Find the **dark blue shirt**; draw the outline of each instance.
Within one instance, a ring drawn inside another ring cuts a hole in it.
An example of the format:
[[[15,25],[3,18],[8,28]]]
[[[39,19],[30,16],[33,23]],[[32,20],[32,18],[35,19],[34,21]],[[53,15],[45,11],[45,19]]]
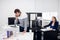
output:
[[[57,20],[53,26],[52,25],[53,21],[52,21],[47,25],[43,27],[47,27],[50,26],[50,28],[58,30],[57,29],[59,24]]]

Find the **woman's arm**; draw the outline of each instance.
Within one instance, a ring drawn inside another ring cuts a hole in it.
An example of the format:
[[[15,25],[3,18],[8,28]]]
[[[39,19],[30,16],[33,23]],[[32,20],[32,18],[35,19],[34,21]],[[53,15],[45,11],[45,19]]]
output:
[[[44,26],[44,28],[45,28],[51,25],[52,24],[52,20],[49,24]]]
[[[56,22],[54,29],[56,29],[57,31],[59,24],[59,22]]]

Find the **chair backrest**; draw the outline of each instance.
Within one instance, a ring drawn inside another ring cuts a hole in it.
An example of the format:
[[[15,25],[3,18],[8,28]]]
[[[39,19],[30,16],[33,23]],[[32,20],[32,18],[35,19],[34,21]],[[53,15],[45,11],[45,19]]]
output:
[[[60,30],[60,24],[57,29],[59,32]]]

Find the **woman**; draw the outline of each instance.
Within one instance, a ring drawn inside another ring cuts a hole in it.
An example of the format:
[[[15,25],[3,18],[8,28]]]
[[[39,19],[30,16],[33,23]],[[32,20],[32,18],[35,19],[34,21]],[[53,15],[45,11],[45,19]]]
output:
[[[49,25],[51,29],[56,29],[57,30],[59,24],[56,18],[56,17],[53,16],[52,19],[52,21],[47,25],[43,27],[48,27]]]

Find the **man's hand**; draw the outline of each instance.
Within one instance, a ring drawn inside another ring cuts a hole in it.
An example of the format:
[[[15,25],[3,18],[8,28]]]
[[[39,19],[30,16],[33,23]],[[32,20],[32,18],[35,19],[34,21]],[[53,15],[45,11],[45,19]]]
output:
[[[16,20],[18,20],[18,17],[16,17]]]
[[[24,30],[23,33],[26,33],[26,30]]]
[[[25,29],[22,34],[24,35],[26,33]]]

